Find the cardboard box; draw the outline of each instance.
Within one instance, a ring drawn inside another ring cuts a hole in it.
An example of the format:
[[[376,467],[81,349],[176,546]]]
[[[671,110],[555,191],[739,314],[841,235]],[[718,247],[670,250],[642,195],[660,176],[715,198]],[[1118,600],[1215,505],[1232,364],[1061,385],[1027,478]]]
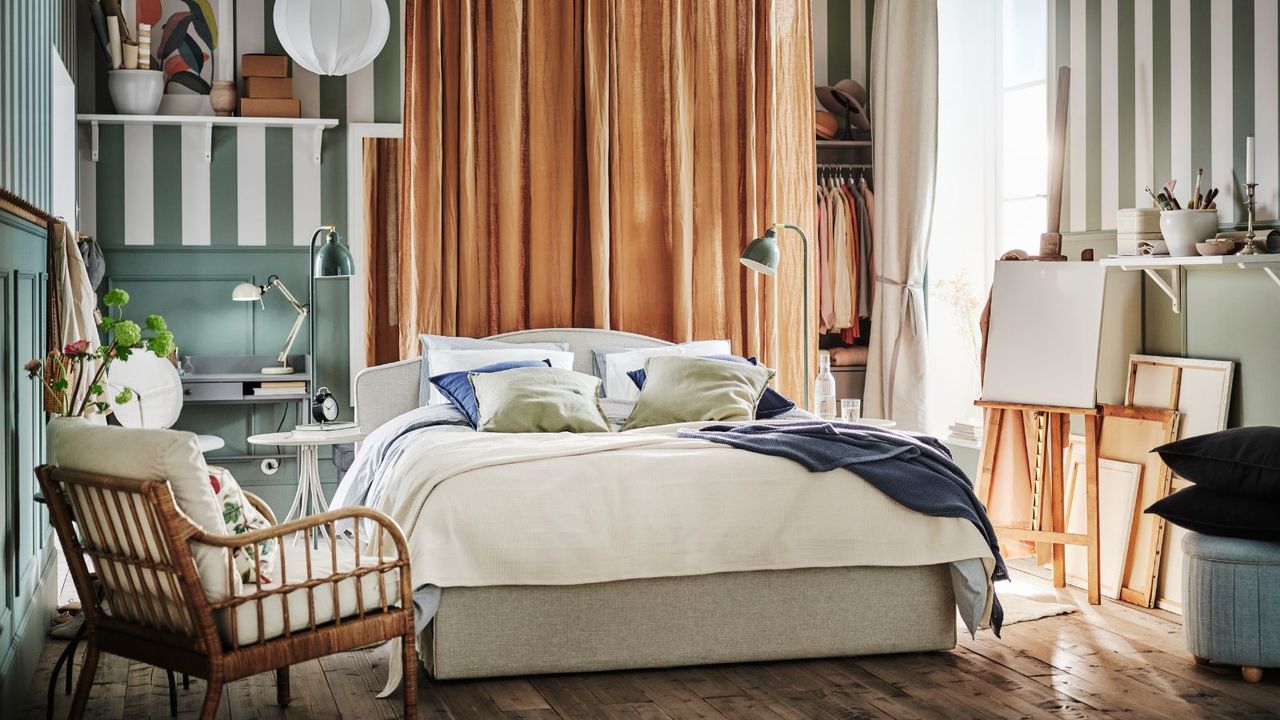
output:
[[[240,116],[245,117],[262,117],[295,118],[301,117],[300,99],[277,99],[243,98],[240,103]]]
[[[293,98],[292,79],[287,77],[245,77],[245,97],[251,98],[274,99],[288,99]]]
[[[246,77],[272,77],[281,78],[289,76],[290,58],[286,55],[252,54],[243,54],[241,58],[241,76]]]

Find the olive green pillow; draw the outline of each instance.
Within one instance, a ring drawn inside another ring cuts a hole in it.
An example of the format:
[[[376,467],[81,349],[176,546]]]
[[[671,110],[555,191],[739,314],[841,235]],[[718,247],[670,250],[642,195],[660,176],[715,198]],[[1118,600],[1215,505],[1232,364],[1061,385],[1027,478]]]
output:
[[[645,362],[646,380],[635,406],[622,430],[681,422],[705,421],[752,420],[760,398],[775,373],[769,368],[692,356],[654,356]]]
[[[477,430],[489,432],[524,433],[549,432],[610,432],[611,427],[599,404],[598,396],[601,380],[594,376],[559,368],[532,367],[513,369],[495,373],[473,373],[469,375],[476,397],[479,419]]]

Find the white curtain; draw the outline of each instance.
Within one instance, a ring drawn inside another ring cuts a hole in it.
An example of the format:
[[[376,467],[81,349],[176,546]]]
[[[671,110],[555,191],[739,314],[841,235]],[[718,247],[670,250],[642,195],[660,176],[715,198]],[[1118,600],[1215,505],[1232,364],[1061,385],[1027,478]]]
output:
[[[937,148],[938,60],[936,0],[877,0],[873,24],[871,86],[876,182],[876,250],[873,258],[876,282],[864,403],[867,416],[894,419],[903,430],[924,430],[926,426],[927,331],[924,298],[924,284],[933,202]]]

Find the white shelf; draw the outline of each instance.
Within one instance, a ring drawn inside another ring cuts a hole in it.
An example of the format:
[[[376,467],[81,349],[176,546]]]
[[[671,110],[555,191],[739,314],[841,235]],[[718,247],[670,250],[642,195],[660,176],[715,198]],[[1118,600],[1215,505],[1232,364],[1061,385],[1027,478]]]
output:
[[[294,118],[146,115],[100,114],[81,114],[76,116],[79,123],[90,125],[91,134],[91,155],[94,162],[99,160],[99,126],[104,125],[193,126],[205,128],[204,157],[207,163],[211,160],[212,130],[213,126],[238,127],[268,127],[312,129],[314,133],[313,150],[313,162],[320,163],[323,131],[338,126],[339,120],[331,118]]]
[[[1188,269],[1236,269],[1243,270],[1255,267],[1260,269],[1279,287],[1280,277],[1272,266],[1280,264],[1280,253],[1272,254],[1177,257],[1165,256],[1113,256],[1101,260],[1100,264],[1105,267],[1114,267],[1124,271],[1142,271],[1169,297],[1174,314],[1180,313],[1182,275]],[[1161,275],[1159,271],[1168,271],[1168,277]]]

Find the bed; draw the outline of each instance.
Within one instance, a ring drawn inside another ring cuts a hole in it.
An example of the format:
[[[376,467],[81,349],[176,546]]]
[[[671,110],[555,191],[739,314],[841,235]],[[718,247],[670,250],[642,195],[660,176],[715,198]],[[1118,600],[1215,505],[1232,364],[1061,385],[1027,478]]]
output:
[[[367,503],[387,512],[403,526],[409,539],[414,581],[435,590],[433,618],[420,633],[420,655],[428,673],[439,679],[592,671],[939,650],[955,647],[957,606],[971,627],[989,622],[994,594],[989,583],[994,559],[977,530],[958,518],[929,517],[907,510],[845,470],[814,474],[789,461],[677,437],[671,427],[577,437],[499,435],[452,426],[417,428],[414,436],[395,429],[418,413],[420,370],[417,359],[366,369],[355,379],[356,418],[366,431],[376,428],[360,454],[399,436],[400,454],[357,490],[341,487],[335,505]],[[595,329],[543,329],[493,336],[506,343],[565,342],[574,354],[574,370],[592,373],[592,348],[649,348],[671,344],[646,336]]]

